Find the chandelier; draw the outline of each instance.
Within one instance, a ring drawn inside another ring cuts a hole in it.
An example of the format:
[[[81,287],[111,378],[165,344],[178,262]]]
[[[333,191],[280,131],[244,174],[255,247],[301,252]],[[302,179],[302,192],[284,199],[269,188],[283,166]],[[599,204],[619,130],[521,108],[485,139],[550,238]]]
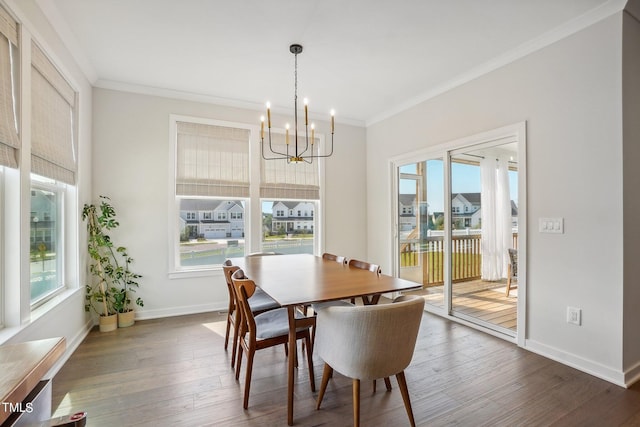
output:
[[[332,109],[330,119],[331,127],[331,142],[330,149],[320,154],[319,149],[314,154],[315,136],[315,126],[312,122],[309,126],[308,113],[308,102],[306,98],[303,100],[304,106],[304,134],[299,136],[298,121],[298,102],[297,87],[298,83],[297,72],[297,56],[304,50],[301,44],[292,44],[289,48],[290,52],[294,54],[295,59],[294,80],[294,111],[293,144],[290,143],[289,132],[290,127],[288,122],[285,127],[285,150],[279,147],[275,149],[271,138],[271,110],[269,101],[266,105],[267,111],[268,151],[265,155],[265,117],[261,115],[261,147],[262,157],[266,160],[271,160],[286,159],[287,163],[293,163],[301,162],[312,163],[314,158],[323,158],[331,156],[333,152],[334,120],[335,113]]]

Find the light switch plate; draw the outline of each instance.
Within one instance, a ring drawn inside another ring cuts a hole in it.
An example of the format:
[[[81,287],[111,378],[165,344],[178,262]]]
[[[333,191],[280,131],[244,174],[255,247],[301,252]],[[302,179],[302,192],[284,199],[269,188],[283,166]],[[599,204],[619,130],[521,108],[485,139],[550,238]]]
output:
[[[539,232],[542,233],[563,234],[564,230],[563,222],[563,218],[539,218]]]

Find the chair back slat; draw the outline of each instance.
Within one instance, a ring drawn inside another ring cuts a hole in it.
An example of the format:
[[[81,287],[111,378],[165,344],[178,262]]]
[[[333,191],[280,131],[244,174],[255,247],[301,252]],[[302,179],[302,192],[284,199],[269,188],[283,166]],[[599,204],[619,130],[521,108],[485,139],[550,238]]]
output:
[[[348,263],[349,266],[355,268],[366,270],[379,274],[381,274],[381,269],[379,265],[355,259],[351,259]]]
[[[333,261],[343,264],[347,264],[347,260],[345,256],[340,256],[330,253],[323,253],[322,258],[326,260]]]

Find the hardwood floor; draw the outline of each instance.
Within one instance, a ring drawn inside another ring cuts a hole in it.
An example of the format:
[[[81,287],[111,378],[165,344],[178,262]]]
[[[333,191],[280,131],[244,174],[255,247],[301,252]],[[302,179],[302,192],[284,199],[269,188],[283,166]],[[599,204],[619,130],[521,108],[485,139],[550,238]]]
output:
[[[286,426],[286,359],[282,347],[259,351],[256,356],[248,411],[242,409],[244,370],[237,382],[229,364],[230,353],[223,350],[225,320],[223,314],[210,313],[136,322],[135,326],[106,333],[93,330],[54,378],[52,408],[56,416],[82,410],[88,411],[88,426]],[[405,372],[417,424],[423,426],[640,426],[640,386],[625,389],[519,348],[512,344],[456,323],[425,313],[412,363]],[[314,410],[317,393],[310,392],[306,364],[301,354],[296,384],[294,419],[297,426],[347,426],[352,424],[351,380],[336,373],[328,386],[321,411]],[[409,425],[396,381],[392,380],[394,389],[387,393],[381,384],[374,395],[370,384],[363,382],[361,387],[361,421],[363,426],[394,426]],[[322,373],[322,361],[315,357],[315,376],[317,385]]]

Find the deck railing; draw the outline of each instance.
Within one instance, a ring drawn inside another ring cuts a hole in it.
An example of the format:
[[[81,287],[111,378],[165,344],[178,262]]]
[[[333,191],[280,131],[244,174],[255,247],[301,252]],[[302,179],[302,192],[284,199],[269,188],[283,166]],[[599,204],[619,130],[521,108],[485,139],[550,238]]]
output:
[[[406,240],[401,242],[400,263],[401,268],[422,267],[423,273],[423,286],[429,286],[440,285],[444,283],[444,236],[430,236],[423,240]],[[481,245],[481,237],[480,233],[470,234],[453,235],[451,245],[452,263],[451,267],[452,281],[457,282],[480,279],[481,275],[481,264],[482,260]],[[513,247],[517,249],[518,245],[518,234],[513,232]]]

